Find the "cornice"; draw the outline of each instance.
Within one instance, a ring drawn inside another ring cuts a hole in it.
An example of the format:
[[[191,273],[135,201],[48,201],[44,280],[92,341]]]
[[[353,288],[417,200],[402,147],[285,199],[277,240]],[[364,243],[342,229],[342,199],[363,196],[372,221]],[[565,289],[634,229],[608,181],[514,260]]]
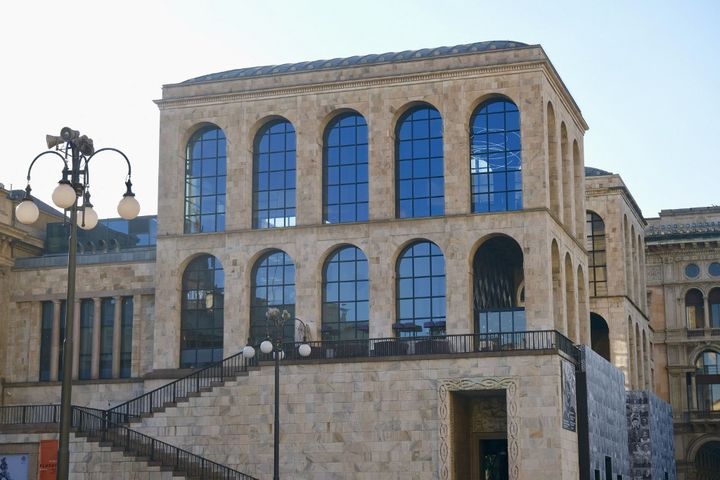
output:
[[[420,73],[396,76],[389,76],[346,81],[315,83],[310,83],[296,86],[276,88],[269,88],[239,92],[193,96],[154,100],[160,110],[230,103],[249,100],[258,100],[299,95],[361,89],[376,87],[410,84],[478,76],[485,76],[503,73],[516,73],[543,70],[544,62],[540,61],[535,61],[518,64],[493,66],[489,67],[477,67],[459,70]]]

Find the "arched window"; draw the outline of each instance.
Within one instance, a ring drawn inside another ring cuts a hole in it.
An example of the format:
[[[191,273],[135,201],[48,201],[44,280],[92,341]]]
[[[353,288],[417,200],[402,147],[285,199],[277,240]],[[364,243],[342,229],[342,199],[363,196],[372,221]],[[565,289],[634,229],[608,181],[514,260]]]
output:
[[[473,261],[473,293],[475,317],[475,331],[480,334],[497,333],[506,333],[526,330],[526,326],[524,305],[521,301],[520,294],[524,282],[523,267],[523,255],[520,246],[511,238],[504,236],[496,236],[484,242],[476,252]]]
[[[185,183],[185,214],[184,233],[213,232],[223,231],[225,227],[226,162],[226,139],[222,130],[214,125],[210,125],[199,130],[193,135],[187,145],[186,152]]]
[[[703,293],[696,289],[690,289],[685,296],[685,304],[687,327],[689,329],[700,329],[704,328],[704,314]]]
[[[586,215],[587,227],[586,248],[588,252],[589,281],[590,293],[593,296],[603,296],[607,295],[607,270],[606,247],[605,224],[601,217],[594,212],[588,211]]]
[[[295,131],[291,123],[284,119],[278,119],[268,123],[258,132],[254,144],[253,183],[253,228],[262,228],[286,227],[295,225],[296,217],[296,140]]]
[[[592,350],[599,354],[608,361],[610,361],[610,353],[609,330],[608,324],[603,317],[596,313],[591,312],[590,316],[591,328],[591,346]]]
[[[223,359],[224,295],[224,274],[222,265],[218,259],[210,255],[201,255],[191,261],[185,270],[182,281],[181,329],[180,362],[180,368],[198,368]]]
[[[255,264],[252,275],[250,322],[250,338],[252,343],[256,344],[265,339],[270,332],[266,317],[266,313],[269,308],[276,308],[281,311],[286,310],[290,313],[291,317],[295,317],[295,268],[291,258],[284,251],[276,250],[264,254]],[[293,322],[287,321],[283,334],[285,342],[293,342],[295,339]]]
[[[326,129],[324,148],[324,204],[323,219],[325,223],[340,223],[368,221],[368,148],[367,125],[362,115],[353,112],[341,115],[333,120]]]
[[[709,293],[708,297],[710,320],[710,328],[720,328],[720,286],[712,289]]]
[[[397,218],[405,218],[444,215],[444,182],[442,120],[438,111],[431,106],[422,105],[411,109],[399,119],[396,129],[396,184]]]
[[[323,340],[347,340],[368,338],[369,304],[368,275],[368,262],[362,251],[354,246],[345,246],[337,249],[326,261],[323,273],[323,291],[322,336]]]
[[[440,335],[445,333],[445,316],[446,312],[445,297],[445,267],[444,256],[437,245],[429,241],[424,240],[415,242],[404,249],[398,259],[396,269],[397,323],[393,326],[399,336],[432,335]]]
[[[496,98],[485,102],[478,107],[471,118],[470,133],[470,164],[472,187],[472,211],[476,213],[481,212],[508,211],[522,209],[522,192],[520,118],[518,109],[514,103],[506,99]]]
[[[698,358],[696,362],[696,378],[698,410],[703,411],[720,411],[720,383],[717,379],[720,374],[720,356],[717,352],[708,350],[703,352]]]

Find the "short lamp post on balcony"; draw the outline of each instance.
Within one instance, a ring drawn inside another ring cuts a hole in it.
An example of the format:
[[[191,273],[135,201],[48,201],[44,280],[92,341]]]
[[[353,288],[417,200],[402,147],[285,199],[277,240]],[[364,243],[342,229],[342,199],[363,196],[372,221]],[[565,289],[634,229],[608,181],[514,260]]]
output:
[[[280,311],[278,308],[269,308],[266,313],[267,323],[268,327],[267,338],[260,343],[259,347],[261,352],[266,355],[272,353],[274,358],[274,379],[275,383],[274,398],[275,402],[274,407],[274,461],[273,480],[279,480],[279,443],[280,439],[279,434],[280,429],[279,412],[279,366],[280,362],[285,356],[285,352],[283,346],[283,337],[284,327],[287,321],[291,319],[295,322],[299,322],[302,326],[303,330],[303,338],[302,343],[298,348],[298,354],[302,357],[308,357],[311,353],[311,348],[307,341],[308,326],[303,321],[298,318],[292,318],[290,314],[287,310]],[[251,346],[249,341],[247,346],[244,347],[242,352],[244,357],[249,359],[255,356],[255,348]]]
[[[140,206],[132,190],[130,162],[124,153],[114,148],[103,148],[96,151],[91,139],[77,131],[64,126],[59,136],[46,135],[48,149],[35,157],[30,164],[27,176],[27,185],[22,202],[16,207],[15,214],[18,221],[24,224],[33,224],[39,217],[39,209],[31,195],[30,181],[32,168],[42,156],[57,156],[62,162],[61,178],[52,195],[52,199],[56,206],[70,212],[70,234],[68,240],[67,292],[65,325],[65,337],[63,341],[61,404],[59,444],[57,478],[63,480],[69,479],[69,435],[71,423],[71,402],[73,349],[73,328],[77,250],[77,227],[87,230],[93,229],[98,223],[98,216],[94,209],[90,200],[90,162],[98,153],[111,151],[119,154],[127,163],[128,171],[125,181],[126,190],[117,208],[118,214],[126,220],[134,219],[140,211]]]

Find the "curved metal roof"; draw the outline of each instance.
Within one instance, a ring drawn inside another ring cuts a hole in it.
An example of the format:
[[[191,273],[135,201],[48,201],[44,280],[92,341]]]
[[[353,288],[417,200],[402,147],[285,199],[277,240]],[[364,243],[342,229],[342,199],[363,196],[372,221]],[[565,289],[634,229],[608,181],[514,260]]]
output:
[[[585,168],[585,176],[588,177],[600,176],[613,175],[613,173],[608,171],[603,170],[598,168],[587,166]]]
[[[278,74],[302,72],[340,68],[373,64],[380,64],[436,57],[448,56],[486,51],[511,49],[528,47],[528,44],[512,41],[487,41],[448,47],[439,47],[430,49],[410,50],[341,58],[264,66],[243,68],[205,75],[184,81],[184,85],[191,84]]]

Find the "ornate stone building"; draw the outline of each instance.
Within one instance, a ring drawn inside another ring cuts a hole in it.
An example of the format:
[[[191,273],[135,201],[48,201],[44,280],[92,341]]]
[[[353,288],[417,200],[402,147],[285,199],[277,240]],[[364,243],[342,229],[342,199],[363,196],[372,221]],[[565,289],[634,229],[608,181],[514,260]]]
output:
[[[74,403],[85,422],[77,431],[152,459],[151,465],[119,460],[108,447],[75,439],[74,478],[100,478],[110,472],[167,478],[158,468],[170,455],[156,453],[156,445],[193,460],[168,466],[186,473],[214,462],[263,479],[272,473],[272,370],[264,357],[246,363],[236,354],[249,342],[255,345],[268,334],[265,311],[276,306],[305,321],[303,332],[288,328],[280,394],[282,407],[281,472],[292,478],[454,478],[571,479],[664,472],[674,479],[673,465],[648,456],[647,463],[628,464],[628,444],[612,434],[588,444],[599,418],[611,418],[608,405],[624,407],[622,374],[575,345],[590,345],[624,373],[625,389],[650,389],[655,368],[644,287],[643,217],[618,176],[584,177],[583,137],[588,125],[541,46],[509,42],[484,42],[470,45],[227,71],[165,86],[160,100],[159,215],[129,223],[110,220],[83,238],[75,322]],[[4,342],[4,408],[57,401],[65,274],[61,245],[49,255],[47,235],[45,255],[13,261],[4,325],[17,341]],[[39,441],[52,433],[0,432],[1,452],[25,452],[36,460]],[[581,380],[594,377],[614,385],[612,402]],[[311,340],[311,358],[299,359],[292,344],[305,336]]]
[[[672,404],[674,412],[678,473],[689,479],[714,479],[720,476],[720,330],[720,207],[715,207],[662,210],[659,217],[648,219],[648,228],[646,233],[648,293],[651,321],[656,337],[655,355],[657,372],[664,372],[654,378],[658,393]]]

